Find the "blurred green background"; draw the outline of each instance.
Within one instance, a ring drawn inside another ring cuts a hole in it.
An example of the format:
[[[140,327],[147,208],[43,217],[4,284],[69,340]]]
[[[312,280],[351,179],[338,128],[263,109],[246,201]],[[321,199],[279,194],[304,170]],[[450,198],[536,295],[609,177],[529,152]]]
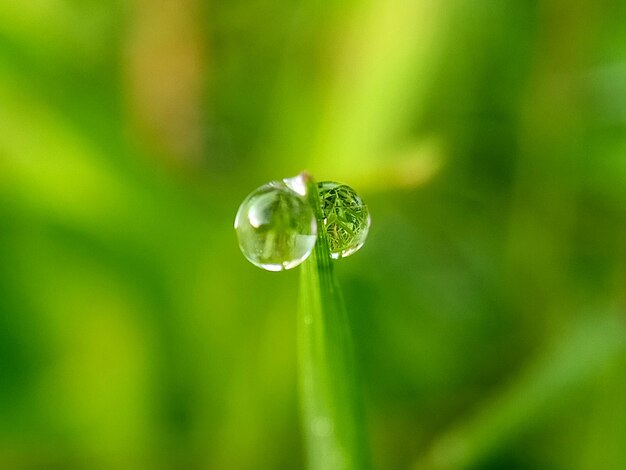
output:
[[[626,467],[626,8],[624,0],[413,0],[319,1],[83,0],[0,0],[0,469],[298,469],[304,466],[298,411],[295,331],[298,270],[275,274],[256,269],[241,256],[232,225],[238,205],[254,187],[307,169],[320,180],[336,180],[353,186],[367,201],[374,221],[367,244],[356,256],[336,262],[353,329],[367,411],[367,428],[376,469],[622,469]]]

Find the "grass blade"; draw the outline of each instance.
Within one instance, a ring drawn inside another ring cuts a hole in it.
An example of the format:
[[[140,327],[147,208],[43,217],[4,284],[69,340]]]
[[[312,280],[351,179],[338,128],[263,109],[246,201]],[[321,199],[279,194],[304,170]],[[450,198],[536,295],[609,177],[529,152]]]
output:
[[[316,246],[312,254],[301,266],[300,302],[298,315],[299,345],[299,362],[302,412],[308,459],[309,470],[370,469],[364,426],[363,408],[356,376],[352,342],[346,309],[340,290],[335,278],[327,239],[324,231],[320,229]],[[315,182],[307,176],[307,191],[318,220],[318,227],[323,227],[323,219]]]
[[[529,427],[537,426],[545,416],[549,416],[551,410],[558,408],[577,389],[603,373],[607,366],[613,366],[626,356],[626,327],[620,315],[607,312],[590,318],[586,317],[576,321],[572,330],[565,337],[561,338],[534,363],[521,373],[517,379],[508,384],[498,393],[486,401],[485,406],[452,428],[433,443],[431,450],[424,459],[415,464],[414,470],[452,470],[478,467],[487,459]]]

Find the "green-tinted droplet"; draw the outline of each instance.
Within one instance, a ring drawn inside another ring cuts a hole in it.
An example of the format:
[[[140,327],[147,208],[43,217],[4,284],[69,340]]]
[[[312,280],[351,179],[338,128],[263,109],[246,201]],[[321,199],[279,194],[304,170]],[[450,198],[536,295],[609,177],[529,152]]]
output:
[[[354,190],[348,186],[333,182],[322,182],[317,184],[321,202],[321,206],[324,217],[324,225],[332,257],[336,259],[349,256],[361,248],[366,240],[370,224],[370,218],[368,208]]]
[[[300,176],[280,181],[274,181],[258,188],[246,197],[239,208],[234,225],[238,236],[240,249],[246,258],[255,265],[270,271],[279,271],[293,268],[301,263],[311,254],[317,238],[317,225],[314,212],[305,196],[305,185]]]

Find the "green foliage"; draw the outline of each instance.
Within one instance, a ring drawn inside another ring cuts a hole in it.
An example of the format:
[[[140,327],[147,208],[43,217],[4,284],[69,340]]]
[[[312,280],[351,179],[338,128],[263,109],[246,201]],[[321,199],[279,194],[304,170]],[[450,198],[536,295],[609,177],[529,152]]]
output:
[[[376,220],[361,252],[332,267],[349,309],[330,315],[334,302],[308,303],[343,336],[347,313],[356,354],[326,371],[324,386],[345,390],[334,397],[347,402],[354,382],[335,378],[353,360],[362,377],[367,423],[328,399],[316,405],[333,411],[345,442],[361,445],[354,434],[368,429],[372,466],[379,469],[438,468],[626,469],[626,374],[624,344],[626,256],[626,1],[371,0],[366,2],[271,1],[0,1],[0,468],[200,469],[303,469],[307,460],[298,409],[298,273],[271,274],[254,267],[241,256],[233,229],[234,212],[251,188],[305,168],[320,178],[347,182],[364,197]],[[335,295],[333,279],[313,268],[317,255],[303,266],[303,295]],[[345,341],[310,344],[335,348]]]

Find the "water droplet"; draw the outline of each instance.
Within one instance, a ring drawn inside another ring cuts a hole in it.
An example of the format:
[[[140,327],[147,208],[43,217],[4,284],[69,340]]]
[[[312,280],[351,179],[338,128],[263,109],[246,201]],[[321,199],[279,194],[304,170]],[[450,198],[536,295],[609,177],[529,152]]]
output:
[[[336,259],[349,256],[361,248],[366,240],[370,224],[370,218],[368,209],[356,192],[349,186],[333,182],[322,182],[317,184],[321,202],[321,206],[324,217],[324,228],[326,232],[332,258]]]
[[[258,188],[246,197],[239,208],[235,221],[235,226],[241,251],[249,261],[257,266],[270,271],[279,271],[293,268],[301,263],[312,253],[317,237],[317,225],[314,212],[305,196],[306,192],[302,188],[306,187],[303,181],[298,181],[299,177],[269,183]]]

